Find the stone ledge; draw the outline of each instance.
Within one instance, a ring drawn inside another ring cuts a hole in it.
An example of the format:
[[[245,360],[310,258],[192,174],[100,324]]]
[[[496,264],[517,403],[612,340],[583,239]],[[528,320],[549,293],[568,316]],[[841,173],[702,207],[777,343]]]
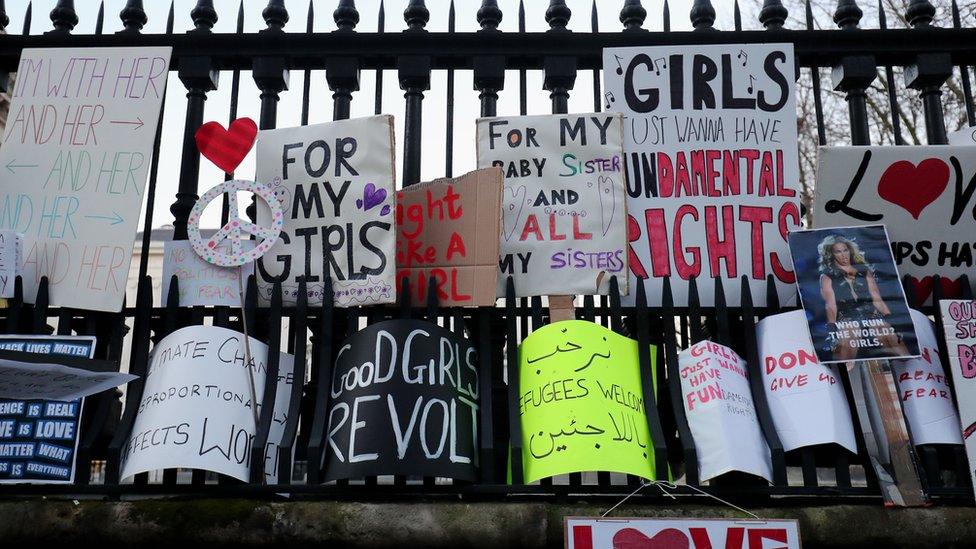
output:
[[[276,502],[237,499],[153,500],[115,502],[32,499],[0,502],[0,539],[5,544],[52,543],[90,543],[100,547],[129,545],[181,547],[194,546],[286,546],[290,548],[326,544],[335,547],[480,547],[496,549],[507,547],[563,547],[563,516],[599,516],[608,506],[592,503],[569,504],[540,502],[458,503],[370,503],[314,501]],[[933,507],[922,509],[887,509],[873,505],[833,505],[749,509],[764,518],[790,518],[799,520],[803,547],[976,547],[976,509],[969,507]],[[699,517],[742,518],[742,514],[728,507],[680,504],[676,505],[625,505],[616,509],[612,516]]]

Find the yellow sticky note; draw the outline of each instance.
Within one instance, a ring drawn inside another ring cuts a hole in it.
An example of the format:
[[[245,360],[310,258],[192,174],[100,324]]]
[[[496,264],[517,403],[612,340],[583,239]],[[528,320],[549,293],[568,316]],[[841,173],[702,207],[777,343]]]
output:
[[[572,320],[548,325],[532,333],[519,347],[519,412],[521,416],[524,476],[526,482],[561,474],[588,471],[607,471],[631,474],[649,479],[655,479],[654,455],[645,414],[644,395],[641,384],[637,342],[591,322]],[[651,367],[655,370],[655,350],[651,345]]]

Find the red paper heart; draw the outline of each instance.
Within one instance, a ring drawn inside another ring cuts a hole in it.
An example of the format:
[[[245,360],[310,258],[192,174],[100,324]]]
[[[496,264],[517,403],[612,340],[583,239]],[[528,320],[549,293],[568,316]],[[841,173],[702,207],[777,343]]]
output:
[[[913,288],[917,304],[924,304],[933,292],[934,284],[934,276],[926,276],[921,279],[911,276],[909,278]],[[963,278],[950,279],[946,277],[940,277],[940,285],[943,298],[957,298],[962,296],[963,286]]]
[[[257,132],[257,126],[251,118],[238,118],[231,123],[229,130],[225,130],[221,124],[215,121],[207,122],[200,127],[195,134],[196,145],[201,154],[226,173],[232,173],[242,161],[253,146]]]
[[[948,165],[939,158],[930,158],[922,161],[917,167],[908,161],[899,161],[892,164],[885,170],[878,184],[878,193],[881,198],[901,207],[907,211],[917,220],[924,209],[941,195],[947,186],[950,174]]]
[[[690,545],[688,537],[682,531],[672,528],[668,528],[660,531],[652,537],[648,538],[645,534],[634,528],[625,528],[618,531],[613,538],[613,549],[688,549]]]

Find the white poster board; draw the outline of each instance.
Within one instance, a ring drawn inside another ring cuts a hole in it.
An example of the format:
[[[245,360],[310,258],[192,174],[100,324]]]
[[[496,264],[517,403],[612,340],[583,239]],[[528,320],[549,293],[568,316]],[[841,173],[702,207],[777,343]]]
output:
[[[772,482],[770,451],[762,434],[751,393],[746,362],[728,347],[709,341],[701,341],[678,354],[681,388],[686,416],[696,448],[699,467],[700,480],[704,482],[730,471],[738,471],[753,474]]]
[[[687,305],[689,277],[722,279],[728,305],[739,306],[742,274],[749,278],[754,304],[765,305],[767,275],[773,275],[781,304],[791,304],[794,280],[786,238],[787,232],[800,224],[798,159],[794,81],[794,57],[792,44],[736,44],[610,48],[603,51],[606,108],[625,114],[624,148],[628,185],[628,229],[631,281],[644,278],[650,305],[661,305],[663,277],[670,276],[675,305]],[[698,284],[702,306],[714,304],[714,284]],[[623,302],[633,304],[633,296]]]
[[[70,401],[83,398],[127,383],[135,379],[135,375],[117,372],[95,372],[54,363],[30,362],[0,358],[0,398],[23,400],[49,400]]]
[[[949,145],[976,145],[976,126],[970,126],[956,131],[950,132],[948,134],[948,141]]]
[[[50,305],[113,312],[120,311],[125,296],[130,263],[169,65],[171,47],[123,48],[74,48],[24,49],[20,59],[0,155],[4,183],[0,187],[0,228],[24,233],[23,272],[25,300],[33,304],[41,277],[48,277]]]
[[[917,299],[925,302],[932,293],[933,275],[943,276],[943,296],[958,296],[962,286],[961,274],[973,275],[976,255],[976,221],[970,212],[976,204],[972,194],[973,180],[976,175],[976,158],[971,147],[931,146],[881,146],[877,147],[822,147],[819,152],[816,192],[814,199],[814,227],[825,227],[885,224],[899,273],[908,276]]]
[[[269,303],[274,281],[281,281],[284,305],[296,304],[299,277],[305,276],[308,305],[321,305],[325,278],[331,275],[335,304],[342,307],[395,302],[395,185],[393,119],[389,114],[306,126],[260,131],[257,138],[256,180],[271,187],[281,202],[285,219],[281,238],[257,263],[260,302]],[[257,219],[259,226],[270,224],[270,212],[266,205],[259,202]]]
[[[625,179],[622,162],[622,116],[615,114],[580,114],[482,118],[477,121],[478,168],[501,166],[505,177],[502,204],[502,228],[497,295],[504,298],[507,276],[513,275],[517,296],[607,294],[612,276],[616,275],[621,294],[627,294],[626,215]]]
[[[796,520],[768,519],[760,521],[752,520],[653,518],[595,517],[565,517],[565,545],[567,549],[629,549],[633,548],[688,549],[734,548],[762,549],[766,548],[787,549],[801,549],[799,525]]]
[[[238,267],[223,267],[207,262],[194,251],[189,241],[169,241],[164,244],[164,254],[161,301],[163,306],[167,305],[172,275],[178,278],[179,302],[180,307],[205,306],[231,306],[240,307],[242,303],[241,292],[241,279],[246,286],[247,278],[254,273],[254,262],[250,262]],[[246,252],[254,248],[255,241],[241,240],[242,251]],[[224,241],[216,248],[219,252],[228,253],[231,247],[230,242]]]
[[[227,329],[211,326],[191,326],[173,332],[157,344],[152,353],[143,393],[131,433],[122,450],[121,478],[126,479],[138,473],[167,468],[187,468],[202,469],[228,475],[243,481],[249,478],[251,442],[255,434],[255,422],[245,357],[244,334]],[[261,399],[267,372],[268,346],[250,337],[251,370],[254,374],[256,396]],[[276,394],[275,413],[276,423],[286,414],[288,404],[280,389]],[[293,358],[279,361],[280,375],[287,377]],[[277,442],[270,437],[267,449],[277,449]],[[276,462],[266,455],[266,466]]]
[[[974,486],[976,486],[976,439],[973,435],[976,431],[976,301],[962,300],[942,300],[938,303],[941,308],[950,368],[957,397],[961,429]]]
[[[797,310],[767,317],[757,324],[758,353],[762,362],[763,384],[775,428],[785,451],[812,445],[835,443],[853,452],[857,451],[850,408],[836,371],[833,367],[820,364],[811,343],[804,311]]]
[[[921,356],[917,358],[891,361],[892,374],[898,382],[899,396],[910,431],[913,445],[932,444],[962,444],[959,426],[959,417],[956,411],[943,366],[933,323],[928,317],[916,310],[911,310],[912,319],[915,325]]]
[[[16,276],[20,274],[22,259],[22,245],[23,235],[10,230],[0,230],[0,298],[9,298],[14,297]]]

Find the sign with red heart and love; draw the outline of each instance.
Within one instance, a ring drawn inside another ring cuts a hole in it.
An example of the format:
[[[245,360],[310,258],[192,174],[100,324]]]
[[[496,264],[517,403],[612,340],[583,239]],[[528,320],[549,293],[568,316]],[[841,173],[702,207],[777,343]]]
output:
[[[950,292],[948,298],[962,290],[959,276],[973,272],[976,261],[976,159],[972,147],[940,146],[898,147],[824,147],[820,149],[814,205],[814,227],[884,224],[887,228],[900,275],[908,275],[917,299],[926,300],[932,292],[934,275],[943,277],[942,289]]]
[[[799,549],[801,545],[798,523],[794,520],[774,519],[754,520],[645,518],[603,518],[565,517],[565,546],[569,549],[639,548],[658,549],[703,549],[720,548],[761,549],[774,546],[785,549]],[[672,485],[661,489],[676,488]]]
[[[229,128],[225,129],[221,124],[215,121],[211,121],[200,126],[195,134],[195,138],[198,149],[202,155],[226,173],[232,173],[243,160],[254,145],[257,133],[257,126],[251,118],[238,118],[231,123]]]

